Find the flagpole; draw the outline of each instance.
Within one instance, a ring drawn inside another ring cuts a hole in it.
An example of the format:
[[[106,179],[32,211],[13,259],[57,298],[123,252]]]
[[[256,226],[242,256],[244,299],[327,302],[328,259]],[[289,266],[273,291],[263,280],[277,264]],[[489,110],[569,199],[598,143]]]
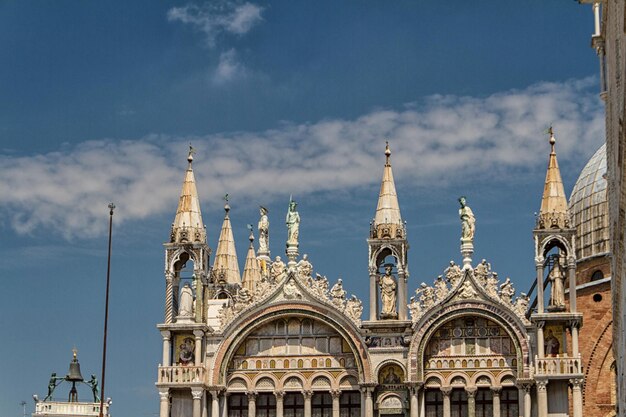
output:
[[[101,384],[99,417],[103,417],[103,404],[105,396],[105,376],[106,358],[107,336],[108,316],[109,298],[110,276],[111,255],[112,239],[112,222],[115,205],[111,202],[108,206],[109,210],[110,208],[108,247],[107,270],[106,281],[105,304],[104,331],[103,338],[103,345],[102,368],[101,376],[102,380]]]

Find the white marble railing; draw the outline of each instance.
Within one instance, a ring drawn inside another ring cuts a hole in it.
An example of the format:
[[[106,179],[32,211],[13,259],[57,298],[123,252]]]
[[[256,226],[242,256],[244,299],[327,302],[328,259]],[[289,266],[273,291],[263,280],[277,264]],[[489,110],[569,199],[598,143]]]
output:
[[[582,374],[582,360],[579,356],[575,358],[571,357],[559,357],[539,358],[535,355],[535,375],[555,375],[553,376],[563,375]]]
[[[430,358],[425,361],[425,369],[443,369],[466,368],[474,368],[478,369],[483,368],[515,368],[517,365],[517,360],[515,356],[487,355],[450,355],[446,356],[435,356]]]
[[[45,402],[37,402],[35,408],[35,414],[50,415],[69,415],[92,416],[98,416],[100,409],[100,403],[68,402],[63,402],[47,401]],[[108,415],[109,412],[107,403],[103,403],[103,407],[104,415]]]
[[[158,370],[158,383],[171,384],[203,383],[205,375],[204,367],[200,366],[160,366]]]

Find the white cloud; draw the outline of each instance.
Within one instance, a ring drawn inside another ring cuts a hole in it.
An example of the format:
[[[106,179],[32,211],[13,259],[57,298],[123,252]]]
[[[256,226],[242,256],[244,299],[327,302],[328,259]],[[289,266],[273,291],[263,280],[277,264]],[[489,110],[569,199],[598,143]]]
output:
[[[213,1],[200,6],[191,4],[181,7],[175,7],[170,9],[167,14],[168,20],[173,21],[178,21],[191,26],[204,34],[207,47],[211,48],[215,47],[218,37],[223,33],[228,33],[238,35],[243,35],[250,31],[254,26],[262,20],[262,15],[263,8],[257,5],[247,2],[242,4],[232,1]]]
[[[238,60],[236,51],[233,48],[220,54],[219,62],[213,76],[213,80],[215,84],[222,84],[233,80],[242,78],[247,75],[247,70]]]
[[[398,109],[379,109],[352,120],[330,119],[304,124],[285,124],[264,132],[239,132],[192,137],[149,136],[135,141],[98,140],[86,142],[70,149],[46,154],[18,157],[7,155],[0,157],[0,208],[6,225],[21,234],[47,230],[60,231],[68,238],[99,235],[107,231],[102,216],[110,199],[118,203],[117,223],[171,212],[176,203],[184,170],[187,144],[192,141],[197,150],[194,166],[203,203],[219,201],[224,191],[255,201],[262,197],[264,201],[291,193],[298,195],[318,191],[349,190],[379,182],[384,138],[390,140],[396,181],[418,186],[435,186],[457,181],[502,181],[527,170],[544,171],[549,147],[543,130],[552,123],[557,133],[557,147],[561,160],[578,160],[591,154],[604,138],[603,106],[598,98],[595,78],[557,83],[540,83],[521,90],[511,90],[485,97],[433,96]]]

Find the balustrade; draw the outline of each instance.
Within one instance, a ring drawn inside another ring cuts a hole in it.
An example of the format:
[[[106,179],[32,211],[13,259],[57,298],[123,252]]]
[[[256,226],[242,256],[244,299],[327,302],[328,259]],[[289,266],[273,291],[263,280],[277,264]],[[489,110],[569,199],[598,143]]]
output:
[[[544,375],[557,376],[561,375],[565,377],[572,375],[582,374],[582,360],[580,356],[576,357],[557,357],[539,358],[535,355],[535,375]]]
[[[158,383],[169,384],[203,383],[205,378],[204,366],[160,366],[158,372]]]

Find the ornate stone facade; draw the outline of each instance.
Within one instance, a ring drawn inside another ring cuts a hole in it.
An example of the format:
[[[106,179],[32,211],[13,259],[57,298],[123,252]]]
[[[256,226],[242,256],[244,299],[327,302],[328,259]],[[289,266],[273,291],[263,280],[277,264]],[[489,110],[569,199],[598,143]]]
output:
[[[408,239],[400,213],[388,148],[376,213],[368,235],[370,287],[369,316],[364,320],[362,301],[348,292],[349,286],[341,281],[331,282],[317,270],[305,254],[298,260],[290,248],[306,246],[306,242],[287,241],[288,264],[277,257],[271,262],[265,250],[255,258],[252,236],[241,286],[231,267],[231,280],[220,279],[208,265],[210,250],[205,242],[171,242],[166,245],[166,312],[164,324],[157,325],[163,337],[163,359],[159,367],[157,384],[161,400],[161,417],[279,417],[470,416],[541,416],[580,408],[583,371],[577,336],[582,320],[574,304],[552,311],[542,303],[531,305],[529,295],[517,293],[510,278],[501,279],[486,260],[472,263],[473,241],[468,235],[468,225],[464,225],[461,247],[461,263],[449,262],[430,285],[423,283],[407,301]],[[564,221],[548,229],[542,224],[535,230],[539,289],[557,265],[568,280],[575,272],[574,253],[569,251],[574,233]],[[190,280],[194,298],[192,314],[179,314],[180,281]],[[220,249],[221,255],[235,261],[234,241]],[[563,205],[561,201],[545,203],[552,213]],[[559,220],[569,218],[566,205],[563,212],[557,212]],[[562,295],[562,286],[554,285],[555,299]],[[475,231],[472,212],[472,238]],[[230,228],[230,219],[222,231]]]

